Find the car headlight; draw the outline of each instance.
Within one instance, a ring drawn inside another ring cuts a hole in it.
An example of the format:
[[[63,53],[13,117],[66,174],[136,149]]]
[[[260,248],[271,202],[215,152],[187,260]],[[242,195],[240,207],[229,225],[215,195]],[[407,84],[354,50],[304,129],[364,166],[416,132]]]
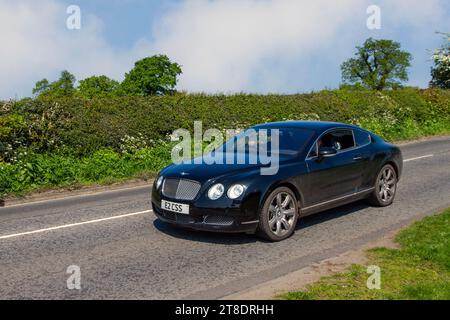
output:
[[[244,192],[246,187],[240,184],[235,184],[228,189],[227,194],[228,198],[232,199],[236,199],[241,196]]]
[[[156,189],[159,189],[162,183],[164,178],[163,176],[159,176],[159,177],[156,182]]]
[[[214,185],[209,189],[208,194],[209,199],[213,200],[217,200],[218,199],[223,195],[224,191],[225,190],[223,185],[219,183]]]

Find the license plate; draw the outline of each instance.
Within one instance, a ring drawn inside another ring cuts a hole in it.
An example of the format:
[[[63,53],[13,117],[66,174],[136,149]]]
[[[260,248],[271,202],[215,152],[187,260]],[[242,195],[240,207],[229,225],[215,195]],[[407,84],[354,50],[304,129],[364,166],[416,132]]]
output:
[[[176,203],[168,201],[163,200],[162,199],[161,204],[162,209],[173,212],[184,214],[189,214],[189,205],[185,204]]]

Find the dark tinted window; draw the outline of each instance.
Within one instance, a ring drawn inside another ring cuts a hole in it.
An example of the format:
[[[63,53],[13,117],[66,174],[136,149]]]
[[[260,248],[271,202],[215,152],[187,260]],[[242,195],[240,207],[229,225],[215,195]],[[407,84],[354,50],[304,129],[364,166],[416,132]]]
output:
[[[355,147],[355,144],[353,136],[352,130],[344,129],[337,129],[339,130],[332,131],[322,136],[313,146],[310,152],[309,157],[316,157],[319,148],[324,147],[330,147],[334,148],[339,151],[344,150]]]
[[[368,144],[372,141],[371,140],[370,134],[362,130],[355,129],[354,132],[356,142],[357,146],[363,146]]]
[[[268,151],[272,150],[272,134],[278,134],[278,151],[279,153],[295,155],[302,151],[307,143],[310,141],[315,131],[299,128],[291,128],[288,127],[284,128],[251,128],[239,134],[228,141],[222,146],[215,150],[233,150],[237,151],[237,145],[242,144],[245,148],[246,153],[250,147],[254,147],[259,143],[267,143],[266,147]],[[267,141],[257,140],[261,138],[258,135],[262,130],[264,134],[267,134]]]
[[[323,136],[318,142],[319,149],[322,147],[330,147],[334,148],[339,151],[344,150],[355,147],[353,135],[352,130],[340,129],[328,133]]]

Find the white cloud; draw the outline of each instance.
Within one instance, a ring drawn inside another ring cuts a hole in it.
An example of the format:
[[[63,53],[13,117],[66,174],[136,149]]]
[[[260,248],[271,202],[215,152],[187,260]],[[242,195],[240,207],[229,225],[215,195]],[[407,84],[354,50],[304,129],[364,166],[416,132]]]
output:
[[[426,2],[415,0],[382,0],[377,3],[382,8],[382,30],[374,33],[366,29],[366,9],[373,1],[347,0],[336,1],[326,0],[305,1],[295,0],[187,0],[175,5],[154,23],[153,34],[146,38],[137,40],[133,47],[119,52],[104,39],[104,25],[97,17],[82,10],[82,29],[75,31],[67,30],[65,24],[67,16],[65,6],[55,0],[25,1],[0,0],[0,12],[2,48],[0,52],[0,98],[29,95],[35,82],[44,77],[55,79],[61,70],[68,69],[80,79],[95,74],[104,74],[119,80],[138,58],[157,53],[165,53],[184,66],[179,88],[194,91],[219,92],[254,91],[298,91],[336,85],[339,80],[339,64],[354,52],[354,47],[368,37],[388,37],[402,42],[403,38],[410,39],[412,46],[425,42],[442,26],[448,29],[449,13],[445,0],[430,0]],[[424,51],[428,48],[418,48]]]
[[[418,0],[393,0],[377,1],[382,10],[383,21],[387,21],[381,33],[370,33],[366,28],[366,9],[373,1],[348,0],[340,1],[321,0],[311,1],[285,0],[270,1],[246,0],[230,0],[216,1],[199,0],[187,1],[161,20],[155,28],[156,49],[168,54],[183,65],[184,74],[181,78],[180,86],[188,90],[213,92],[220,91],[249,91],[258,90],[267,91],[282,90],[293,91],[309,87],[309,82],[316,76],[315,71],[322,72],[321,76],[325,82],[330,73],[339,76],[339,65],[362,39],[371,36],[376,37],[380,34],[394,34],[403,27],[416,36],[416,41],[423,41],[425,37],[434,37],[428,27],[445,23],[449,18],[443,0],[432,0],[425,2]],[[329,64],[334,66],[332,70],[320,66]],[[293,86],[292,81],[295,76],[297,83]]]
[[[82,28],[78,30],[67,30],[66,25],[67,14],[65,6],[52,0],[42,0],[38,1],[0,1],[0,20],[2,24],[0,31],[0,37],[2,41],[2,48],[0,52],[0,98],[6,98],[18,96],[30,95],[35,82],[45,77],[54,80],[60,71],[66,69],[74,73],[79,79],[95,74],[106,74],[119,79],[123,74],[129,68],[136,57],[136,50],[132,49],[128,52],[116,52],[103,40],[102,33],[103,26],[101,21],[93,15],[82,15]]]
[[[162,19],[162,23],[155,28],[156,49],[169,55],[183,65],[184,74],[181,78],[180,86],[189,90],[214,92],[219,91],[234,91],[247,90],[251,85],[250,81],[255,72],[267,74],[267,84],[280,81],[270,79],[271,62],[267,59],[275,59],[276,64],[303,58],[339,37],[339,30],[343,23],[354,15],[359,6],[357,0],[345,0],[336,5],[327,0],[305,1],[288,0],[266,1],[242,0],[212,1],[201,0],[199,1],[187,1],[175,11]]]

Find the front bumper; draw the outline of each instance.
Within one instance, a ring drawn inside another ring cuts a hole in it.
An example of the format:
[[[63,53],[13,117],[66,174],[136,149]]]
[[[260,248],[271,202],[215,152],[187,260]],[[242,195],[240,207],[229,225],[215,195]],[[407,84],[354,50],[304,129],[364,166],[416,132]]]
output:
[[[154,213],[160,220],[170,224],[190,229],[217,232],[226,232],[233,233],[237,232],[254,233],[259,223],[257,206],[251,205],[252,200],[248,199],[244,202],[236,203],[230,200],[229,207],[222,202],[220,206],[209,207],[204,205],[200,206],[195,201],[191,202],[182,201],[163,197],[160,193],[154,191],[152,194],[152,208]],[[161,208],[161,200],[165,200],[180,203],[189,204],[190,208],[189,214],[174,213]]]

